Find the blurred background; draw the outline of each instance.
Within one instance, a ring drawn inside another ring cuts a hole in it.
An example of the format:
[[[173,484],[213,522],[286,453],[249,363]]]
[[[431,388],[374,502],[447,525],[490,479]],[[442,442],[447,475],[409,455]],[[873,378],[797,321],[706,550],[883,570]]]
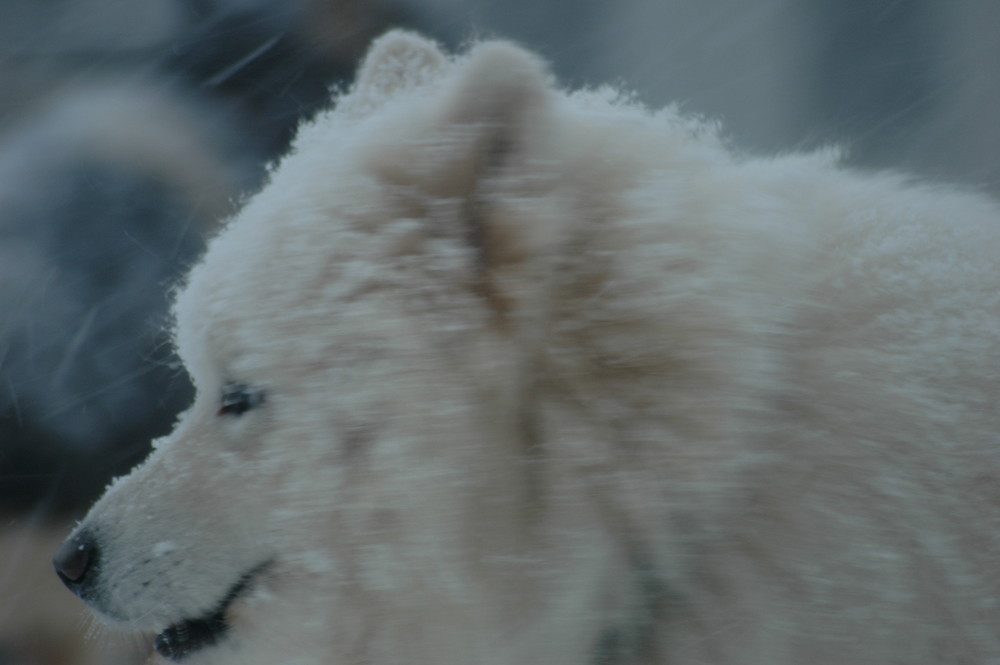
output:
[[[259,186],[267,164],[283,155],[298,123],[329,104],[330,90],[345,87],[370,40],[392,26],[419,29],[454,49],[474,38],[504,36],[518,40],[550,59],[558,76],[571,86],[619,83],[653,106],[671,104],[722,123],[725,135],[743,152],[770,153],[841,144],[854,166],[896,169],[1000,193],[1000,2],[984,0],[548,0],[0,0],[0,564],[0,665],[124,664],[142,662],[148,646],[95,624],[51,573],[50,553],[111,478],[125,472],[147,453],[150,439],[166,433],[192,393],[164,334],[170,288],[198,256],[207,235]]]

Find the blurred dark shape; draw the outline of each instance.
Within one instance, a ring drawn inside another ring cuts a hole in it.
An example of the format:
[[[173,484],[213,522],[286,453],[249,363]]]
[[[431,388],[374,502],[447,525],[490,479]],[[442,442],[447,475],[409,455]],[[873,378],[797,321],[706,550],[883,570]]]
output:
[[[171,44],[159,66],[167,76],[181,76],[197,87],[196,93],[225,104],[242,123],[241,135],[260,146],[270,159],[284,152],[299,123],[329,104],[331,85],[347,82],[364,50],[372,39],[392,26],[422,27],[415,12],[388,2],[357,0],[347,2],[335,0],[314,1],[294,0],[287,2],[258,3],[190,2],[195,19],[190,28]]]
[[[111,476],[126,471],[147,452],[150,437],[167,432],[177,412],[191,397],[187,380],[173,364],[165,328],[167,321],[167,289],[199,252],[211,221],[226,213],[250,170],[223,150],[209,113],[156,88],[89,85],[55,99],[33,122],[12,132],[0,149],[0,489],[3,507],[23,510],[39,502],[47,510],[67,510],[96,495]]]
[[[169,290],[198,255],[215,222],[233,211],[236,201],[260,184],[267,163],[283,155],[299,123],[330,103],[330,87],[344,86],[370,39],[392,26],[420,27],[415,15],[388,1],[343,0],[156,0],[140,5],[120,1],[121,17],[110,11],[118,0],[41,3],[25,0],[0,0],[9,23],[0,27],[7,41],[0,51],[6,65],[0,81],[0,187],[0,510],[29,510],[51,517],[82,511],[114,476],[125,473],[148,453],[150,440],[168,432],[178,412],[191,400],[191,386],[172,355],[167,331]]]

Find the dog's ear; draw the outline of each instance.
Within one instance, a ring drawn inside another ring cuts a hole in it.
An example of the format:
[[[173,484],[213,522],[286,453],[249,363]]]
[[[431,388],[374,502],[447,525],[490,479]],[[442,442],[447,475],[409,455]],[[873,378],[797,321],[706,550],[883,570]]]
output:
[[[414,104],[404,122],[387,125],[367,154],[367,167],[399,197],[411,196],[415,205],[412,216],[428,218],[428,233],[460,234],[472,247],[477,258],[473,280],[501,321],[534,308],[527,305],[538,294],[546,257],[562,228],[558,194],[554,192],[559,177],[555,114],[550,107],[555,102],[551,79],[544,64],[525,50],[506,42],[487,42],[474,47],[468,55],[451,64],[452,70]],[[405,127],[405,133],[393,134],[396,126]]]
[[[517,424],[513,435],[522,443],[524,455],[539,455],[541,443],[535,415],[540,355],[546,343],[553,304],[558,253],[569,217],[562,174],[561,135],[554,106],[559,103],[547,67],[533,55],[508,42],[488,42],[476,47],[458,67],[444,103],[445,134],[452,135],[444,144],[459,162],[450,169],[454,200],[462,202],[457,227],[473,250],[474,262],[470,285],[490,313],[497,333],[511,341],[512,352],[502,369],[494,368],[490,373],[501,388],[495,395],[497,407],[510,409],[509,422]]]
[[[399,91],[424,85],[438,76],[447,62],[445,55],[436,43],[415,33],[402,30],[392,30],[373,41],[360,67],[350,94],[341,99],[339,112],[362,115],[381,105],[383,101]]]
[[[548,74],[542,62],[533,55],[508,42],[487,42],[474,49],[460,68],[455,85],[450,90],[445,119],[451,126],[464,129],[474,141],[472,157],[480,161],[480,166],[485,168],[502,166],[505,159],[531,146],[526,142],[532,139],[533,130],[540,120],[551,86]]]
[[[492,41],[475,48],[462,66],[446,104],[445,119],[460,148],[458,170],[452,170],[452,187],[457,187],[465,201],[464,222],[468,239],[478,255],[479,284],[484,295],[502,318],[533,308],[529,304],[544,288],[539,280],[547,280],[548,254],[563,226],[552,209],[556,195],[551,166],[552,114],[552,84],[546,68],[536,57],[512,44]]]

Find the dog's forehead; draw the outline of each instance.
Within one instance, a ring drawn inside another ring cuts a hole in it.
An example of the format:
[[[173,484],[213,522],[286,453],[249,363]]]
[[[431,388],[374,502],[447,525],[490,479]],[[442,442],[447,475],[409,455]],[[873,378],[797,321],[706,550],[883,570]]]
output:
[[[175,299],[175,338],[182,357],[189,366],[210,347],[212,358],[240,353],[254,346],[295,341],[305,329],[322,324],[327,335],[333,334],[343,308],[363,308],[354,294],[368,294],[383,288],[414,232],[414,214],[400,198],[398,183],[388,182],[379,165],[426,139],[427,126],[443,113],[437,101],[412,89],[408,114],[399,113],[399,104],[388,103],[360,119],[337,109],[322,115],[301,130],[292,153],[269,173],[269,181],[217,235]]]
[[[322,346],[332,344],[343,329],[342,318],[357,322],[363,317],[343,315],[346,308],[356,313],[365,308],[370,294],[384,287],[388,259],[378,248],[387,242],[379,230],[363,231],[353,228],[346,212],[322,208],[322,203],[302,199],[296,204],[297,216],[308,206],[319,220],[307,228],[292,222],[286,208],[275,205],[251,205],[212,242],[201,263],[192,270],[184,288],[178,293],[175,304],[175,339],[181,356],[187,366],[218,367],[221,373],[235,364],[256,366],[270,362],[292,366],[300,361],[317,365],[316,358],[326,358]],[[317,329],[325,332],[320,338],[309,333]]]

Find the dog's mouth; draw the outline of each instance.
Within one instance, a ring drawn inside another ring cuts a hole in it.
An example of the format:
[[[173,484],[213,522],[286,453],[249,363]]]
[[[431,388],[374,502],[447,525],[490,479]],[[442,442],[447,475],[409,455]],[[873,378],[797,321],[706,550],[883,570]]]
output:
[[[187,618],[171,625],[158,634],[154,641],[154,648],[162,657],[175,662],[181,661],[190,655],[205,648],[216,644],[226,637],[230,629],[227,613],[232,604],[238,599],[246,595],[252,586],[255,577],[270,564],[264,563],[246,573],[233,585],[214,609],[199,617]]]

